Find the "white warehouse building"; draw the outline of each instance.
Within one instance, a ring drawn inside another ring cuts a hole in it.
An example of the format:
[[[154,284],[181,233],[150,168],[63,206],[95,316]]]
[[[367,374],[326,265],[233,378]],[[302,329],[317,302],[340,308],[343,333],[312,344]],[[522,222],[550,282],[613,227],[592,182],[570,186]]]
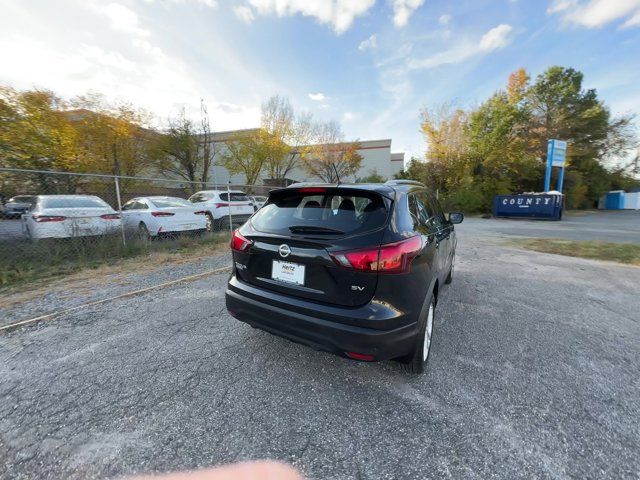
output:
[[[404,152],[391,153],[391,139],[383,139],[381,140],[372,140],[358,141],[358,153],[362,158],[360,170],[351,178],[341,180],[346,181],[351,181],[368,176],[375,172],[387,179],[391,179],[404,168]],[[236,131],[217,132],[213,134],[214,149],[215,153],[213,165],[210,172],[210,181],[219,184],[226,184],[229,180],[232,184],[241,185],[245,183],[244,175],[230,175],[226,168],[217,164],[226,147],[226,142],[231,140],[239,134],[251,132],[251,130],[240,130]],[[311,181],[320,181],[315,177],[311,177],[303,167],[299,166],[287,174],[287,179],[294,182]],[[263,174],[256,183],[261,184],[265,177]]]

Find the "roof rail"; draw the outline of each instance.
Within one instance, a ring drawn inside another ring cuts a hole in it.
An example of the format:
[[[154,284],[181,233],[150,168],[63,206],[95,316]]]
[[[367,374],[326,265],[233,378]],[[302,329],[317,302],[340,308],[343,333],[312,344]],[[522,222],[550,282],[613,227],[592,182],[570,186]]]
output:
[[[397,179],[393,180],[389,180],[384,183],[387,185],[412,185],[425,186],[425,184],[421,182],[413,180],[405,179]]]

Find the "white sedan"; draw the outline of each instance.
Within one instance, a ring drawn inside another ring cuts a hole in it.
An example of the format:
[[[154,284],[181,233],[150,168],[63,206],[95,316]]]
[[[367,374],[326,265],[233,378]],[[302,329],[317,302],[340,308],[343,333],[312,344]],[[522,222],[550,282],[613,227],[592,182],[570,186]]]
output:
[[[22,215],[23,232],[26,237],[33,240],[47,238],[68,238],[116,234],[120,232],[122,226],[120,216],[115,210],[99,197],[88,195],[41,195],[34,197],[35,201],[27,212]]]
[[[134,233],[145,239],[149,237],[156,237],[162,234],[169,234],[173,233],[205,231],[207,227],[206,213],[188,201],[181,198],[164,196],[134,197],[122,207],[122,215],[125,228],[129,233]]]

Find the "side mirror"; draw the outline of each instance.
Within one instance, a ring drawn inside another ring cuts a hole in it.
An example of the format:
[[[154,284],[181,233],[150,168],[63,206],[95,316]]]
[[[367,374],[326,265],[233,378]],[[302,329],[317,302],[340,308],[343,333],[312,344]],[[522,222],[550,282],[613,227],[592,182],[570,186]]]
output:
[[[454,212],[449,214],[449,219],[450,223],[455,224],[459,224],[463,222],[464,217],[463,213],[458,212]]]

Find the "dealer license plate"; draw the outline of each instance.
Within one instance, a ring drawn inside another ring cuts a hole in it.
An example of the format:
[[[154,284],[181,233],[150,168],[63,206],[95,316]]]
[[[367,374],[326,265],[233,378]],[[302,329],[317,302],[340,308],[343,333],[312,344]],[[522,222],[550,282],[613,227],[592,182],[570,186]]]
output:
[[[305,270],[305,266],[300,264],[274,260],[272,264],[272,279],[294,284],[299,285],[304,285]]]

